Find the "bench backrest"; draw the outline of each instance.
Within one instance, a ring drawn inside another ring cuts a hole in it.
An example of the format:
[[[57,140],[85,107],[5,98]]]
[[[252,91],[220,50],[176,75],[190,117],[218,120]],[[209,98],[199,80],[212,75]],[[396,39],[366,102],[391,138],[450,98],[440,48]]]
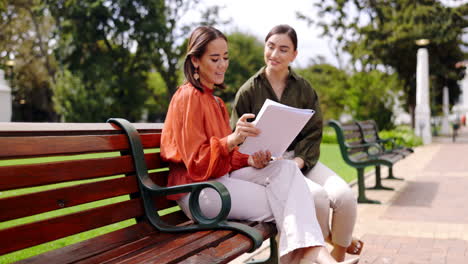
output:
[[[107,123],[96,124],[60,123],[0,123],[0,255],[26,248],[75,234],[131,219],[142,220],[144,215],[142,203],[138,196],[138,187],[129,151],[129,146],[126,135],[117,126]],[[165,186],[167,181],[167,165],[162,161],[158,153],[162,124],[139,124],[134,124],[141,136],[142,143],[145,149],[145,157],[150,176],[157,185]],[[177,204],[163,197],[155,199],[158,209],[170,208]],[[186,221],[185,216],[179,211],[165,217],[173,223]]]
[[[364,139],[365,142],[375,142],[380,140],[380,138],[378,134],[378,128],[376,122],[373,120],[365,120],[363,121],[358,121],[357,123],[361,129]]]
[[[343,158],[347,163],[352,164],[363,159],[366,159],[368,156],[366,147],[358,147],[363,144],[363,136],[360,128],[356,122],[351,122],[343,124],[339,122],[334,120],[330,120],[329,125],[334,128],[337,136],[337,140],[340,147],[341,153]]]

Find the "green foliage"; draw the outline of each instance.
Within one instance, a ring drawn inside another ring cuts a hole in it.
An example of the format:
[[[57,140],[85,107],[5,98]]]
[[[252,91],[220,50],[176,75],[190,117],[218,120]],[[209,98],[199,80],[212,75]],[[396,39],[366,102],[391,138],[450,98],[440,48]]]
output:
[[[147,120],[155,121],[160,122],[164,121],[165,116],[168,108],[169,101],[167,100],[168,96],[168,90],[164,81],[160,74],[157,72],[149,72],[148,77],[147,84],[153,96],[147,98],[145,105],[148,112],[148,116]]]
[[[218,95],[226,102],[229,102],[233,100],[237,91],[244,82],[264,65],[263,54],[263,43],[255,37],[251,35],[239,32],[235,32],[228,35],[229,47],[229,68],[225,78],[226,89],[218,91]]]
[[[56,112],[62,116],[63,121],[70,122],[91,122],[95,119],[101,118],[101,122],[105,121],[106,115],[109,112],[102,109],[110,108],[103,105],[110,103],[106,92],[105,85],[100,84],[96,84],[94,89],[86,89],[79,76],[75,76],[69,71],[65,70],[65,71],[57,73],[56,82],[53,87],[54,94],[53,99]]]
[[[0,12],[4,12],[6,9],[7,4],[7,0],[0,0]]]
[[[331,119],[337,119],[345,110],[347,105],[349,105],[348,98],[345,92],[350,88],[347,79],[349,78],[346,72],[328,64],[317,64],[304,69],[298,69],[297,72],[307,80],[317,92],[319,98],[322,111],[324,116],[324,120]]]
[[[75,77],[81,79],[81,92],[87,96],[77,97],[85,99],[98,92],[103,94],[92,98],[100,98],[101,103],[91,105],[89,111],[80,121],[102,121],[104,116],[122,116],[132,121],[147,120],[163,120],[170,98],[181,81],[180,59],[185,51],[186,42],[180,43],[180,38],[186,38],[190,30],[199,24],[181,25],[181,18],[188,11],[193,9],[199,2],[195,0],[186,1],[180,0],[145,0],[123,1],[93,0],[45,0],[57,24],[58,47],[56,54],[63,68],[70,71]],[[202,24],[209,25],[216,23],[219,7],[207,7],[201,14]],[[78,106],[72,110],[75,104],[71,104],[68,110],[77,113],[82,111]],[[154,70],[159,73],[158,77],[150,73]],[[62,93],[61,97],[70,93]],[[97,114],[91,119],[93,113]],[[158,87],[153,86],[156,82]]]
[[[376,70],[368,72],[362,72],[356,73],[349,78],[348,81],[350,89],[346,90],[345,93],[348,99],[349,108],[354,119],[359,120],[364,120],[373,119],[381,129],[393,129],[393,106],[395,103],[396,98],[395,96],[402,87],[401,83],[398,79],[396,74],[392,75],[388,75]]]
[[[441,103],[441,91],[444,85],[450,88],[450,100],[453,104],[459,93],[459,87],[457,81],[463,77],[463,69],[454,67],[456,63],[467,58],[460,47],[466,46],[462,39],[463,31],[468,25],[466,18],[468,5],[461,5],[457,8],[446,7],[436,0],[400,0],[380,1],[358,0],[322,0],[314,4],[319,10],[319,19],[315,21],[306,14],[300,14],[300,17],[312,23],[316,22],[323,30],[323,34],[331,37],[336,40],[338,50],[347,51],[352,57],[353,66],[355,70],[368,71],[376,69],[378,65],[388,66],[398,74],[399,78],[403,81],[406,95],[406,104],[411,110],[415,108],[416,68],[416,56],[418,47],[415,43],[416,39],[426,38],[431,42],[427,47],[429,52],[432,93],[434,105]],[[348,12],[353,9],[358,12]]]
[[[53,53],[54,43],[50,41],[53,37],[53,32],[55,28],[54,22],[42,0],[28,0],[6,1],[2,0],[0,3],[0,65],[4,65],[9,60],[13,60],[14,66],[9,73],[8,78],[12,81],[13,109],[12,121],[57,121],[57,117],[54,112],[51,97],[50,81],[52,83],[57,66]]]
[[[378,70],[374,70],[367,72],[360,72],[352,74],[348,74],[344,71],[327,64],[317,64],[298,71],[304,78],[310,82],[312,86],[318,93],[322,110],[324,114],[324,120],[331,119],[339,119],[342,113],[347,113],[357,120],[364,120],[371,119],[376,120],[378,126],[384,129],[388,129],[393,127],[393,106],[397,98],[396,95],[401,91],[403,86],[396,74],[389,75]]]
[[[384,139],[387,138],[395,138],[395,142],[399,145],[407,147],[413,147],[422,145],[422,139],[414,134],[414,132],[410,127],[406,126],[399,126],[392,130],[384,130],[379,132],[380,137]]]
[[[67,104],[67,117],[64,121],[87,122],[101,122],[110,117],[123,117],[133,121],[141,120],[146,98],[150,95],[146,80],[147,74],[152,66],[153,46],[163,42],[160,38],[164,36],[166,19],[164,12],[165,8],[164,1],[121,1],[117,2],[86,0],[82,1],[66,0],[49,2],[49,6],[60,28],[60,47],[57,52],[62,64],[73,74],[74,78],[80,78],[81,86],[73,91],[61,93],[54,102]],[[66,99],[66,95],[73,98]],[[59,105],[58,109],[65,108]],[[58,86],[63,88],[67,85]]]

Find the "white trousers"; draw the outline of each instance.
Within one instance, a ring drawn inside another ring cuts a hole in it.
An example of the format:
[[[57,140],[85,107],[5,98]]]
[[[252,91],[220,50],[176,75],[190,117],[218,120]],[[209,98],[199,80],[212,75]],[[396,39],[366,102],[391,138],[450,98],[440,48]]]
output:
[[[332,242],[343,247],[348,247],[352,241],[352,237],[357,215],[357,200],[349,185],[336,173],[321,162],[318,162],[305,176],[317,184],[310,187],[313,194],[316,208],[316,214],[325,238],[330,237]],[[283,158],[290,159],[294,158],[294,151],[286,152]],[[332,209],[331,218],[331,226],[330,223],[330,208]]]
[[[297,249],[324,245],[324,239],[316,215],[314,201],[311,190],[317,188],[316,184],[305,178],[294,162],[289,160],[276,160],[263,169],[257,169],[250,167],[240,169],[222,177],[217,180],[226,186],[231,196],[231,210],[228,216],[229,219],[260,221],[275,221],[279,234],[279,251],[281,263],[298,263],[302,257],[301,251],[294,251]],[[217,215],[221,207],[221,201],[218,194],[213,189],[205,189],[201,194],[199,199],[202,212],[208,217],[213,217]],[[185,213],[190,216],[188,208],[189,195],[186,195],[177,201]]]

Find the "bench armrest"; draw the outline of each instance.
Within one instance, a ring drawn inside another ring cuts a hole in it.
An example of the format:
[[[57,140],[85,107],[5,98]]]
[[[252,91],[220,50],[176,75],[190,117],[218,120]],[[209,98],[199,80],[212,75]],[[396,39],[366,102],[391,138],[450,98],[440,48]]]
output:
[[[251,252],[260,247],[263,241],[263,237],[258,230],[247,225],[234,222],[225,221],[231,209],[231,202],[230,195],[226,187],[222,184],[218,182],[212,181],[196,183],[167,187],[161,187],[154,183],[149,176],[144,157],[143,147],[138,132],[131,123],[124,119],[118,118],[112,118],[107,121],[114,124],[122,128],[126,132],[130,145],[131,153],[137,176],[140,191],[145,211],[145,216],[152,225],[159,230],[165,232],[173,232],[194,231],[220,229],[225,229],[239,232],[249,237],[252,241],[252,248],[248,251]],[[153,196],[163,196],[190,192],[189,207],[196,224],[187,226],[177,226],[169,225],[162,220],[155,205]],[[208,218],[202,213],[199,202],[199,195],[204,188],[211,188],[219,193],[222,203],[221,209],[217,216],[213,218]]]

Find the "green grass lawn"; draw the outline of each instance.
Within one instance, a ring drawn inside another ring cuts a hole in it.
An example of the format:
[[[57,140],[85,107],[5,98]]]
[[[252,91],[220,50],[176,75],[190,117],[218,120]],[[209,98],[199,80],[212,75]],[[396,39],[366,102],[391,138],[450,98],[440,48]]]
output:
[[[336,144],[330,144],[322,143],[321,146],[320,162],[326,165],[343,178],[347,183],[357,178],[357,170],[351,167],[345,163],[340,153],[339,146]],[[367,172],[370,168],[366,168]]]
[[[0,264],[6,263],[10,263],[51,250],[72,244],[106,233],[110,232],[135,224],[135,220],[128,220],[85,232],[26,249],[16,252],[0,256]],[[101,206],[129,199],[127,195],[72,207],[32,216],[10,221],[0,222],[0,229],[2,229],[26,223],[71,213],[88,208]],[[340,155],[338,145],[334,144],[322,144],[320,161],[329,167],[348,182],[356,178],[356,170],[345,164]],[[0,192],[0,199],[5,197],[41,191],[54,188],[79,184],[91,181],[89,180],[68,183],[64,183],[46,186]],[[10,161],[0,161],[0,166],[16,164],[27,164],[51,161],[56,161],[58,158],[36,158],[32,159],[26,159]],[[60,160],[66,160],[75,159],[117,156],[119,153],[109,153],[85,155],[71,156],[64,158],[60,158]],[[163,211],[162,214],[169,213],[179,208],[172,208]],[[111,177],[123,177],[123,175],[119,175]]]

